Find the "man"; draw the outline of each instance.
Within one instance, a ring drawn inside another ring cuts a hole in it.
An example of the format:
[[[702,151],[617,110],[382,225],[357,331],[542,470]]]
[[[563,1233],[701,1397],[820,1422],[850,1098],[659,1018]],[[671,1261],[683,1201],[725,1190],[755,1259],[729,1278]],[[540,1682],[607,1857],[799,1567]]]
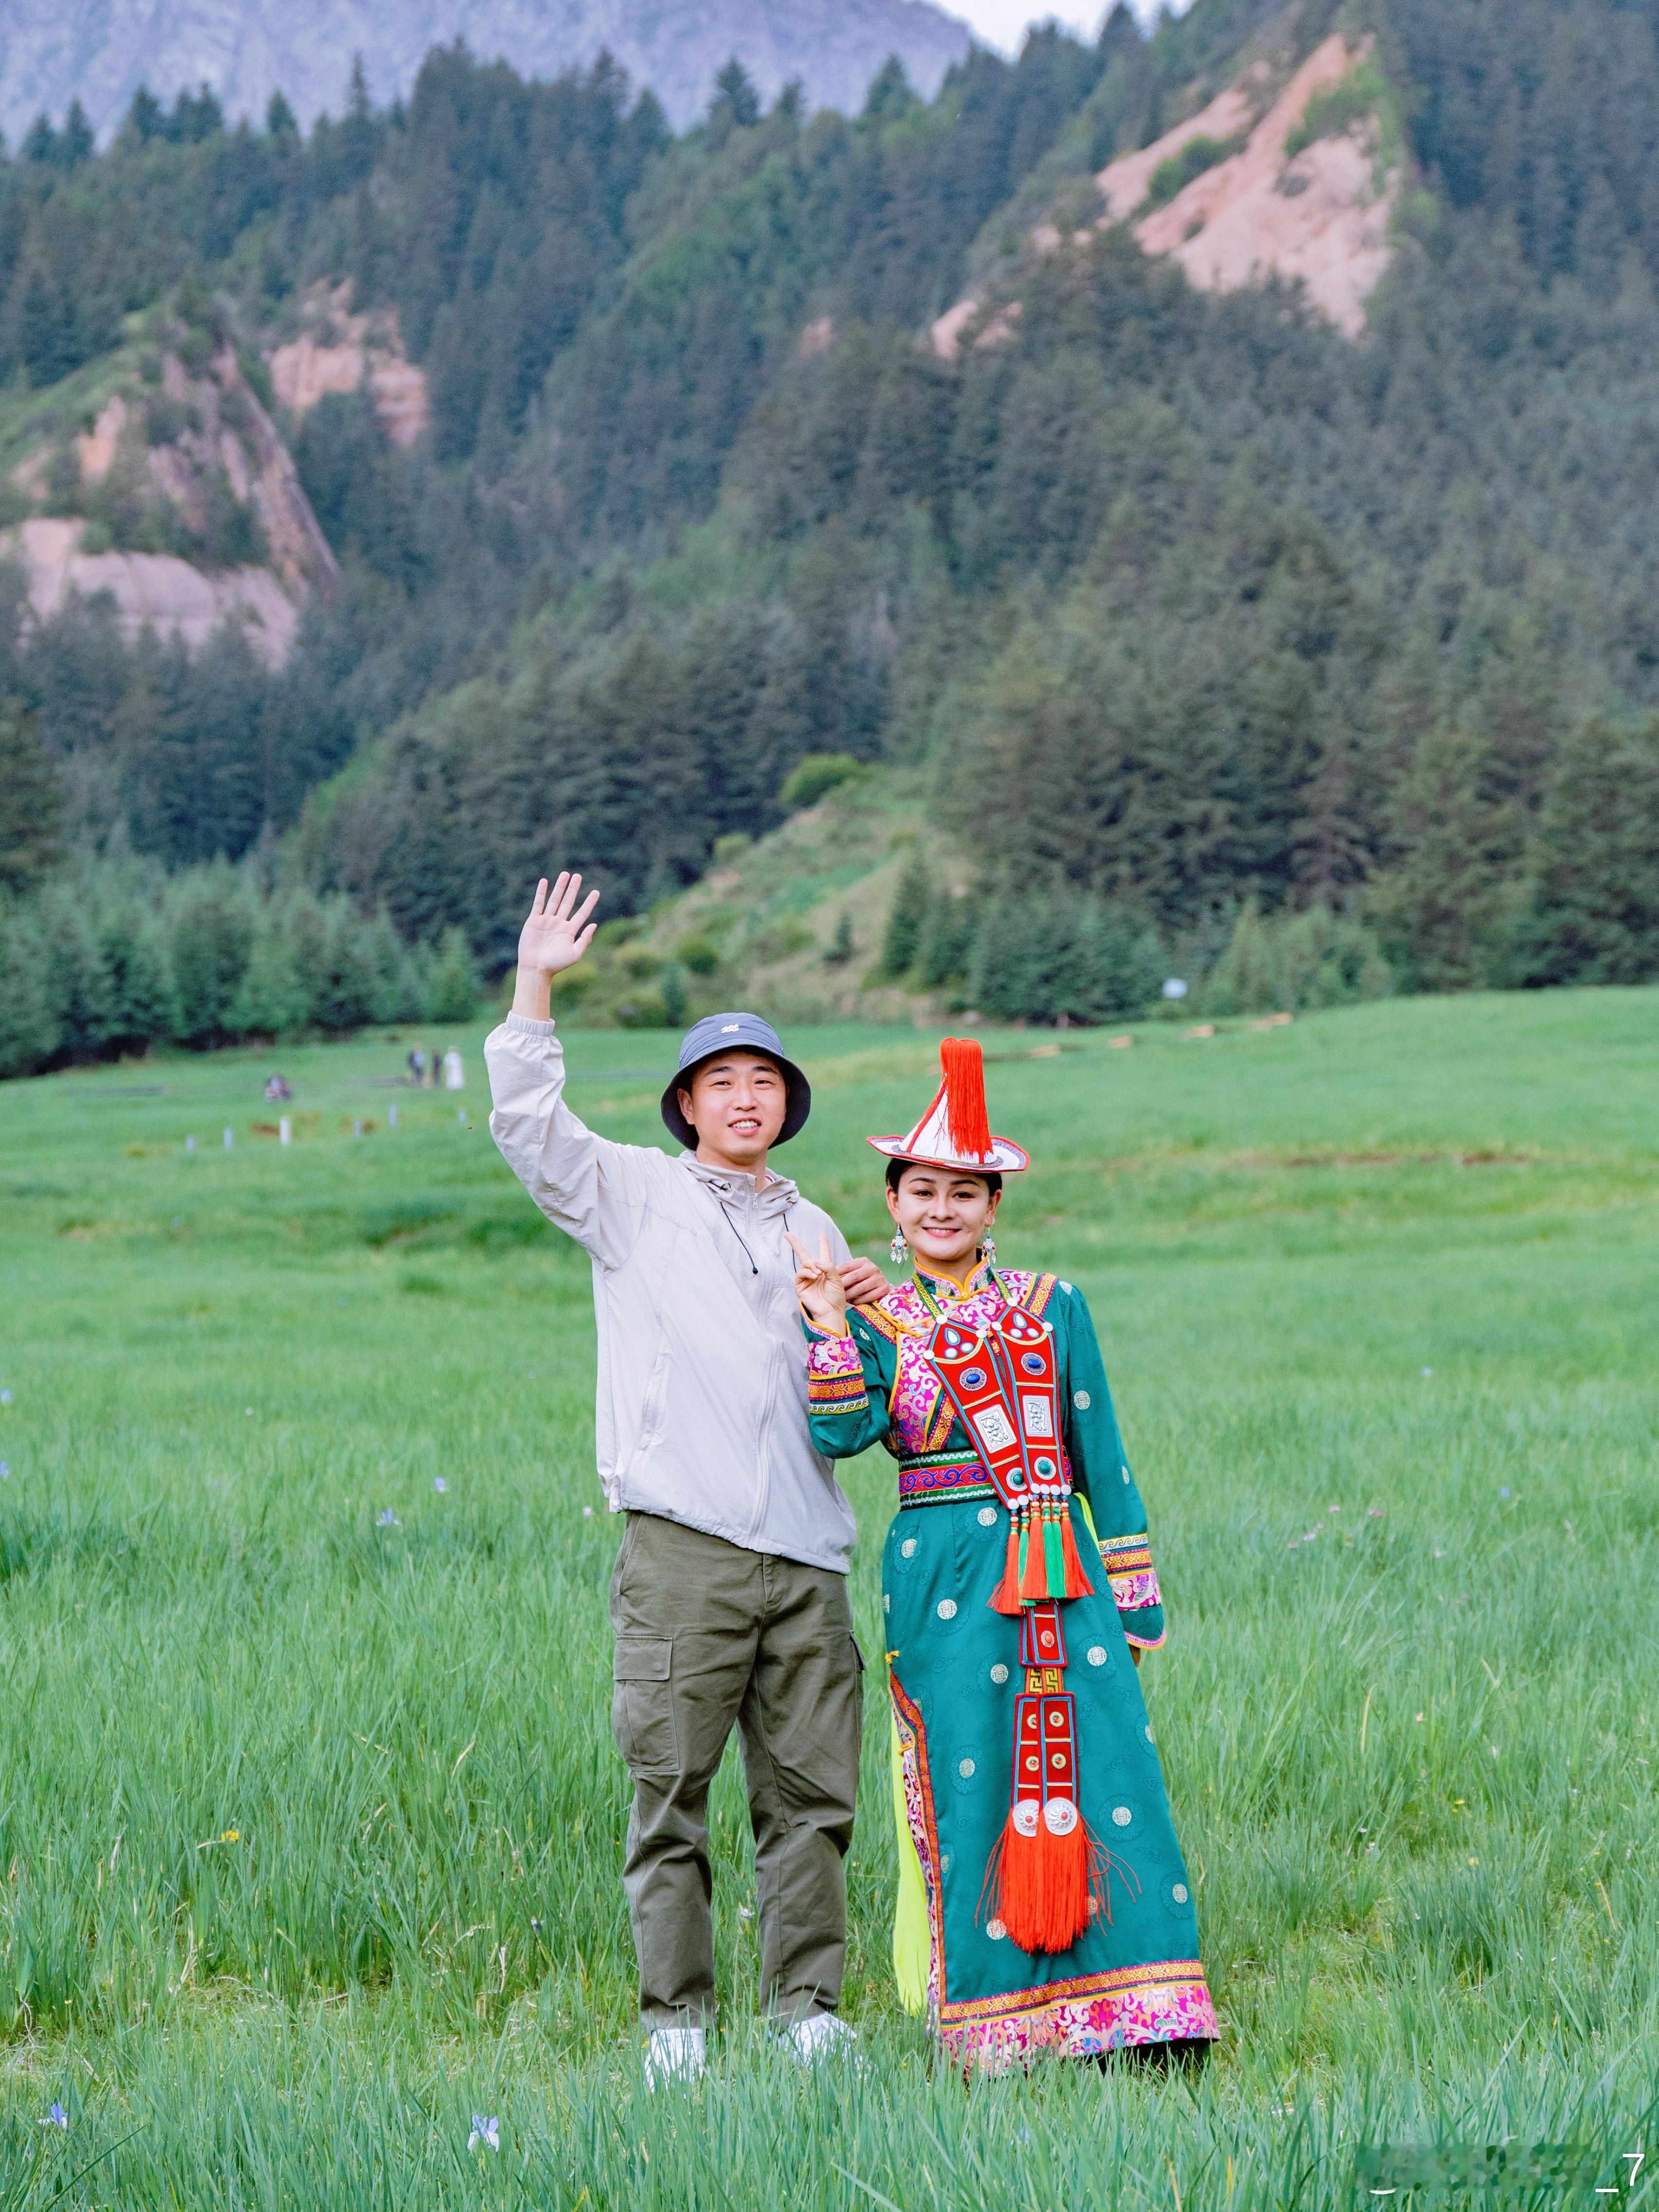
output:
[[[616,1645],[612,1727],[635,1784],[623,1877],[639,1962],[651,2081],[700,2072],[714,2006],[707,1796],[734,1722],[740,1732],[756,1851],[763,2000],[798,2056],[809,2060],[852,2037],[836,2016],[846,1951],[844,1869],[856,1801],[863,1662],[854,1637],[844,1577],[855,1529],[850,1508],[807,1430],[805,1357],[787,1234],[826,1238],[853,1301],[880,1295],[886,1284],[869,1261],[854,1261],[836,1224],[769,1168],[769,1151],[797,1133],[810,1112],[811,1090],[768,1024],[749,1013],[715,1015],[693,1026],[661,1103],[665,1123],[686,1148],[678,1157],[599,1139],[565,1104],[563,1058],[550,1015],[550,978],[581,958],[595,931],[580,876],[561,873],[550,893],[544,878],[521,933],[514,1009],[485,1044],[496,1144],[542,1210],[592,1255],[598,1333],[597,1445],[611,1509],[628,1516],[611,1591]]]

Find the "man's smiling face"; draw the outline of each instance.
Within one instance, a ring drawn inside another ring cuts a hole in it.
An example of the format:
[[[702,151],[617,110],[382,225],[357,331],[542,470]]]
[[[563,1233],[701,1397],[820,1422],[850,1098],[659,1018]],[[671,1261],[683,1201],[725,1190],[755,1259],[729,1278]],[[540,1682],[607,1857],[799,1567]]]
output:
[[[693,1072],[689,1087],[681,1087],[678,1094],[682,1112],[697,1132],[697,1157],[712,1164],[755,1172],[781,1131],[787,1108],[787,1088],[782,1072],[770,1058],[751,1050],[738,1049],[713,1055]]]

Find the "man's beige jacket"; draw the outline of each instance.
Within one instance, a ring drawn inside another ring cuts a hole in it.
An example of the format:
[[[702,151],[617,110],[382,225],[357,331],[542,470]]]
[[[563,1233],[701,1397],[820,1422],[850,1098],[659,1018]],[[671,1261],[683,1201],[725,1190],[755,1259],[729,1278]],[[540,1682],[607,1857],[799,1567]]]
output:
[[[653,1513],[756,1551],[845,1572],[855,1533],[852,1510],[807,1429],[806,1357],[786,1227],[814,1253],[823,1232],[839,1263],[850,1255],[836,1224],[775,1174],[758,1193],[750,1176],[708,1167],[691,1156],[608,1141],[586,1128],[565,1103],[565,1063],[554,1024],[510,1013],[484,1046],[492,1095],[491,1133],[506,1159],[542,1211],[591,1255],[598,1336],[596,1438],[599,1474],[611,1510]]]

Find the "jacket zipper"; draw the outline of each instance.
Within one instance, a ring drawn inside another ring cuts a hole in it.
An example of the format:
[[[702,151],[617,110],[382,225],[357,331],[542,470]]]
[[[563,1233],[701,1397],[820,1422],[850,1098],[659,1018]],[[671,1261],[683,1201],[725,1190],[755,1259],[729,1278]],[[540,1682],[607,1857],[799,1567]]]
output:
[[[768,1349],[766,1388],[757,1431],[757,1501],[750,1532],[751,1539],[761,1534],[769,1504],[770,1475],[769,1437],[776,1397],[778,1370],[781,1350],[766,1325],[767,1317],[764,1311],[759,1317]],[[769,1306],[770,1295],[769,1279],[762,1278]]]

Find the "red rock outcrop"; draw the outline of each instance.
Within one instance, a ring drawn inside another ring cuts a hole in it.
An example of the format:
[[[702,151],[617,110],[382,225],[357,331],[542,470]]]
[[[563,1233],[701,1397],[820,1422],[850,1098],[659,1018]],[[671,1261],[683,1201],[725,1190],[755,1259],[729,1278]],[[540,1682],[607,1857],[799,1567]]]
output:
[[[425,372],[406,358],[395,310],[353,314],[349,308],[349,287],[343,286],[307,306],[307,325],[296,338],[274,348],[267,360],[278,404],[301,418],[325,396],[354,392],[366,385],[376,410],[393,443],[407,450],[429,427],[429,404]]]

